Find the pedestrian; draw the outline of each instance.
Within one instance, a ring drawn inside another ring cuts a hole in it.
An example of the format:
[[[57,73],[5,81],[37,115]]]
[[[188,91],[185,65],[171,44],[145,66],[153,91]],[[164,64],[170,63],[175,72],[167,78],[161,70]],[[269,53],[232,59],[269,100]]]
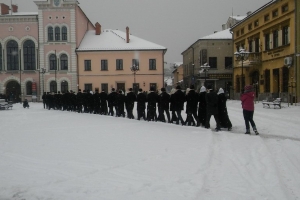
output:
[[[195,91],[194,89],[194,85],[191,85],[187,94],[186,95],[186,108],[187,118],[185,123],[190,126],[191,125],[195,126],[196,125],[197,127],[200,126],[199,120],[197,114],[198,98],[199,100],[198,95]],[[195,120],[196,122],[198,124],[195,124]]]
[[[216,92],[213,89],[211,85],[208,85],[207,88],[206,100],[207,108],[207,116],[205,128],[210,128],[210,119],[213,115],[216,122],[216,126],[215,130],[218,131],[220,131],[220,125],[218,115],[218,96]]]
[[[177,115],[177,119],[176,124],[179,125],[179,122],[180,120],[183,127],[185,124],[184,120],[182,118],[181,111],[184,110],[185,96],[184,92],[182,91],[180,86],[178,86],[180,85],[176,86],[176,91],[173,95],[174,100],[175,100],[174,104],[174,108]]]
[[[220,124],[221,127],[226,128],[230,131],[232,130],[232,124],[229,118],[226,104],[227,100],[227,97],[226,97],[223,89],[221,87],[218,92],[218,112]]]
[[[108,96],[104,89],[102,89],[102,91],[99,96],[100,96],[100,114],[103,115],[107,115],[108,111],[107,106],[107,102]]]
[[[118,95],[116,91],[115,92],[115,88],[112,88],[111,92],[112,93],[108,94],[108,103],[109,111],[108,115],[114,116],[114,107],[116,112],[117,112],[117,95]]]
[[[154,87],[150,87],[150,91],[148,95],[147,96],[147,103],[148,101],[147,108],[147,120],[150,121],[157,121],[156,109],[156,105],[159,99],[159,97],[157,93],[155,91]]]
[[[120,117],[122,116],[125,117],[124,106],[126,99],[125,95],[124,95],[122,90],[119,90],[119,94],[117,96],[117,116]]]
[[[206,87],[204,86],[203,85],[200,89],[199,95],[199,99],[198,114],[199,123],[204,127],[206,123],[207,112],[206,109],[207,105],[206,104]]]
[[[167,92],[166,94],[166,90],[165,88],[161,88],[161,92],[162,92],[159,97],[160,97],[159,101],[160,105],[159,109],[161,120],[162,122],[166,122],[164,115],[165,112],[168,120],[168,123],[171,123],[169,109],[170,96]]]
[[[134,104],[136,100],[136,95],[132,90],[132,88],[129,88],[129,91],[126,96],[126,103],[127,117],[130,119],[134,119],[133,111],[134,107]]]
[[[138,118],[137,118],[139,121],[142,116],[145,121],[146,121],[145,111],[146,107],[147,96],[146,95],[141,88],[140,88],[138,92],[137,99],[137,110]]]
[[[176,100],[174,98],[174,93],[177,91],[175,90],[177,89],[173,88],[170,93],[170,103],[171,119],[171,123],[175,122],[176,124],[177,118],[175,107],[175,102]]]
[[[255,93],[254,93],[252,85],[248,85],[244,87],[244,92],[241,96],[242,106],[243,110],[243,114],[245,122],[246,128],[246,133],[244,134],[250,134],[250,128],[249,121],[251,125],[253,130],[257,136],[259,134],[256,127],[255,123],[253,119],[254,111],[254,103]]]
[[[46,92],[44,92],[42,96],[43,104],[44,110],[46,107]]]

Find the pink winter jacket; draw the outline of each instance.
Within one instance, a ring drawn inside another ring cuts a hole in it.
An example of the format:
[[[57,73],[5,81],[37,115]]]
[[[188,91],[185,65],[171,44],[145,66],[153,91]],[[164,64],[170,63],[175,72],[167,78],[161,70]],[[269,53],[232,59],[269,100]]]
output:
[[[254,92],[251,91],[251,92],[244,93],[241,95],[242,107],[244,110],[253,111],[254,111],[254,100],[255,96]]]

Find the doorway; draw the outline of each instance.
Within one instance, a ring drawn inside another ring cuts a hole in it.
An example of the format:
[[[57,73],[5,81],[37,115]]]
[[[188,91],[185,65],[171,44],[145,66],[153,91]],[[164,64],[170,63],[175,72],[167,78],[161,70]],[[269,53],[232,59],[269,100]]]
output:
[[[22,101],[21,100],[20,96],[21,92],[21,89],[20,84],[16,81],[11,81],[7,84],[6,89],[6,95],[9,101],[15,102],[14,103]]]

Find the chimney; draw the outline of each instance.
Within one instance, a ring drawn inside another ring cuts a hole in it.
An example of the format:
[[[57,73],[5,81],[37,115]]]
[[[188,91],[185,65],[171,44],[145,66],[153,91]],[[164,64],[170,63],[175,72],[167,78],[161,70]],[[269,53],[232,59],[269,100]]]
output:
[[[126,30],[126,43],[129,43],[130,39],[129,38],[129,27],[127,25]]]
[[[5,4],[2,3],[0,4],[1,8],[1,15],[4,15],[9,14],[9,6],[8,6]]]
[[[101,33],[101,26],[98,22],[95,24],[96,30],[96,35],[100,35]]]
[[[18,12],[18,6],[16,5],[12,5],[12,12],[14,13]]]

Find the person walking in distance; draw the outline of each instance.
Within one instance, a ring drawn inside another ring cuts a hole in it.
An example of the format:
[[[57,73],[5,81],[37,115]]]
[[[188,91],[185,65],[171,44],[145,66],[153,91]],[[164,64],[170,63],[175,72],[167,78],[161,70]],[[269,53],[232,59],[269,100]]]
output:
[[[198,113],[198,117],[200,124],[204,127],[206,123],[207,114],[206,107],[207,107],[206,102],[206,87],[204,86],[202,86],[200,90],[199,97],[199,102]]]
[[[206,100],[207,108],[207,116],[205,128],[210,128],[210,119],[212,115],[214,116],[216,123],[216,131],[220,131],[220,126],[218,114],[218,97],[217,93],[213,90],[211,85],[208,85],[207,88]]]
[[[173,96],[175,100],[174,108],[176,112],[177,116],[177,119],[176,124],[179,125],[179,122],[180,120],[183,127],[185,124],[184,120],[183,119],[181,113],[183,109],[184,111],[185,95],[182,91],[180,86],[179,85],[176,87],[176,91],[173,95]]]
[[[244,134],[250,134],[250,127],[249,123],[251,124],[252,128],[256,135],[258,135],[259,134],[256,127],[255,123],[253,119],[254,111],[254,100],[255,96],[252,85],[248,85],[244,87],[244,93],[242,94],[241,95],[242,109],[243,107],[243,114],[245,122],[246,128],[246,133]]]
[[[139,121],[142,116],[145,121],[146,121],[145,110],[146,109],[146,105],[147,97],[145,93],[143,93],[143,91],[140,87],[137,97],[137,112],[138,118],[137,118]]]

